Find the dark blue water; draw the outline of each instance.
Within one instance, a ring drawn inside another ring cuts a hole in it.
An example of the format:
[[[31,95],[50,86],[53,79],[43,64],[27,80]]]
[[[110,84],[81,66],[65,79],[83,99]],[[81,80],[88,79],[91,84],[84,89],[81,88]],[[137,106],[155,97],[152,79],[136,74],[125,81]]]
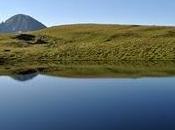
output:
[[[0,77],[0,130],[175,130],[175,78],[152,78],[130,79],[73,79],[50,77],[40,75],[30,80],[23,82],[15,80],[9,77]]]

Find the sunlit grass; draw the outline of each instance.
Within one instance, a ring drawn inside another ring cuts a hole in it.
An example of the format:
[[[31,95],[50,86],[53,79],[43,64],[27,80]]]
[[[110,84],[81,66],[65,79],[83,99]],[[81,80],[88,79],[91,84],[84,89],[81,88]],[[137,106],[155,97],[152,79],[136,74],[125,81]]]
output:
[[[85,25],[72,25],[53,27],[49,28],[36,32],[31,32],[32,35],[43,36],[48,39],[46,44],[26,44],[25,41],[20,41],[15,39],[13,35],[0,35],[0,56],[1,62],[8,62],[31,61],[47,61],[51,62],[52,60],[61,61],[116,61],[133,60],[131,61],[140,60],[148,61],[157,60],[175,60],[175,28],[173,27],[149,26],[127,25],[104,25],[89,24]]]

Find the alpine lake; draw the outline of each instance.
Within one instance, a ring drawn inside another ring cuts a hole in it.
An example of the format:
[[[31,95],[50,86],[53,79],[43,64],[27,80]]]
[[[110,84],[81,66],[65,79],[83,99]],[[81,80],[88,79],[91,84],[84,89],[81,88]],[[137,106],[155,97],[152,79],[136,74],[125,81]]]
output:
[[[0,66],[0,129],[5,130],[174,130],[175,128],[175,62],[171,61],[133,62],[129,61],[121,62],[98,62],[80,62],[74,61],[76,62],[57,62],[53,63],[47,62],[40,63],[32,62],[29,64],[24,63],[1,65]]]

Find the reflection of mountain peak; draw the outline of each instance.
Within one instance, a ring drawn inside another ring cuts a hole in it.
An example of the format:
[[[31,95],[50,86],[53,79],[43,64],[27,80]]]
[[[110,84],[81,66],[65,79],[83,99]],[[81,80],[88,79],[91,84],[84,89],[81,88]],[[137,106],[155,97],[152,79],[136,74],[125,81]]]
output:
[[[12,76],[11,77],[16,80],[21,81],[25,81],[30,80],[36,77],[37,75],[38,77],[38,73],[39,74],[37,70],[33,69],[27,69],[29,70],[21,71],[17,73]]]
[[[12,76],[11,76],[13,79],[19,81],[23,81],[21,82],[31,80],[38,76],[38,74],[36,71],[35,73],[29,74],[20,74]]]

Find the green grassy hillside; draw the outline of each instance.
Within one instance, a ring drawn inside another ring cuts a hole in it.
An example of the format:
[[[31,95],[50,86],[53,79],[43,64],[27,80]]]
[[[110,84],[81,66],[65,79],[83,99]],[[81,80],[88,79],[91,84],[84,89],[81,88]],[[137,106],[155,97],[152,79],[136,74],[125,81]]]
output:
[[[70,60],[175,60],[175,28],[171,27],[167,27],[137,26],[130,26],[108,25],[71,25],[69,26],[65,26],[55,27],[40,31],[36,34],[45,35],[52,37],[56,41],[49,45],[50,47],[45,56],[46,57],[55,58],[63,60],[65,59]]]
[[[18,40],[11,35],[0,35],[0,62],[15,61],[25,61],[35,60],[39,61],[48,60],[56,60],[61,61],[65,60],[70,61],[82,60],[87,61],[103,61],[107,60],[111,61],[134,60],[143,60],[147,61],[152,60],[175,60],[175,28],[173,27],[150,26],[126,25],[96,25],[89,24],[85,25],[74,25],[60,26],[48,28],[40,31],[35,32],[31,32],[31,34],[44,39],[45,43],[38,42],[28,43],[25,41]]]

